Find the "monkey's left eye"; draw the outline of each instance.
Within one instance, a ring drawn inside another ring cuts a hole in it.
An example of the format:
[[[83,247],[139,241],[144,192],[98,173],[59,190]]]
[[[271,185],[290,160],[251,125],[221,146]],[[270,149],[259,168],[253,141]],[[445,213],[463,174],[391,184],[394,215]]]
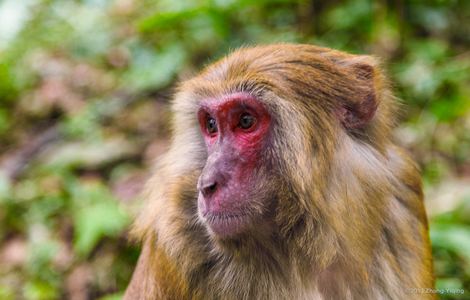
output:
[[[215,119],[211,117],[208,117],[206,121],[206,128],[209,134],[213,134],[213,133],[217,132],[218,128],[217,129],[217,124]]]
[[[239,125],[242,129],[248,129],[253,126],[256,120],[255,117],[247,113],[245,113],[240,116]]]

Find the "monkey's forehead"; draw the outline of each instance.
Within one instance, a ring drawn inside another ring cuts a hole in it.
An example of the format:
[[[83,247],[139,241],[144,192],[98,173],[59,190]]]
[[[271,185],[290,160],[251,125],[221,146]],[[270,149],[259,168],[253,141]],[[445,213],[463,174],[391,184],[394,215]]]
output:
[[[277,95],[302,93],[310,98],[315,98],[315,94],[327,94],[333,92],[337,94],[350,91],[357,83],[355,77],[344,69],[348,61],[354,60],[357,56],[334,50],[310,45],[277,44],[273,45],[261,46],[249,48],[242,48],[204,69],[199,75],[183,84],[181,89],[193,93],[193,100],[208,98],[216,98],[226,94],[241,92],[247,92],[255,96],[259,96],[268,91],[274,91]],[[336,91],[338,87],[332,86],[338,83],[340,91]]]
[[[200,77],[210,79],[223,76],[229,79],[241,73],[248,72],[257,72],[261,73],[265,71],[274,70],[283,66],[296,65],[312,66],[315,63],[319,65],[339,66],[350,60],[364,56],[358,55],[353,55],[348,53],[327,48],[303,44],[274,44],[261,46],[240,48],[203,70]]]

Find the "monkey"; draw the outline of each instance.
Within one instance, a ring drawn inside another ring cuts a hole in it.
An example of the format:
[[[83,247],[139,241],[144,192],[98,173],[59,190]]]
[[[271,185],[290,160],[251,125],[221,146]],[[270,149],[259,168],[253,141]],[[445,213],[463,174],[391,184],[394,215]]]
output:
[[[149,180],[144,191],[145,207],[136,219],[132,232],[144,246],[123,299],[434,299],[434,294],[416,293],[434,287],[431,251],[419,169],[407,152],[395,143],[392,134],[400,107],[378,59],[372,56],[352,54],[312,45],[292,44],[272,44],[239,49],[204,69],[200,74],[180,84],[172,103],[172,139],[168,151],[158,162],[153,176]]]

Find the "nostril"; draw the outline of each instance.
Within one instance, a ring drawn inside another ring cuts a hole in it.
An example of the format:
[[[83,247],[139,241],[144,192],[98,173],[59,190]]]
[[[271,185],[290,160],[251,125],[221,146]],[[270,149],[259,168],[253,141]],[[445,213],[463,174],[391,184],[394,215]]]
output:
[[[202,194],[206,197],[209,196],[215,192],[217,188],[217,182],[213,182],[213,183],[203,186],[201,189]]]
[[[215,183],[214,183],[208,187],[209,191],[214,192],[216,189],[217,184]]]

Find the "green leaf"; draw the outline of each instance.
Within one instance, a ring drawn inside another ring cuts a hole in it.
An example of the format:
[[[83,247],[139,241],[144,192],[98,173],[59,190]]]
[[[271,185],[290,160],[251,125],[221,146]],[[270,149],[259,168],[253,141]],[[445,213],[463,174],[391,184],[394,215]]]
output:
[[[58,290],[56,290],[53,286],[46,282],[38,281],[32,281],[34,282],[29,282],[23,287],[24,299],[39,300],[45,299],[43,300],[52,299],[58,299]]]
[[[75,234],[74,247],[77,253],[82,256],[88,255],[103,237],[115,237],[125,228],[129,220],[128,216],[124,211],[120,209],[117,203],[106,188],[98,184],[80,186],[74,193],[74,202],[77,207],[74,216]]]
[[[99,298],[99,300],[118,300],[122,299],[123,295],[123,292],[118,292],[120,293],[110,294],[112,295],[107,295],[103,297]]]
[[[181,22],[189,19],[200,14],[207,12],[208,8],[206,7],[198,7],[185,10],[173,12],[162,12],[146,18],[140,21],[137,25],[140,31],[145,32],[156,30],[160,30],[169,29]]]
[[[455,224],[432,224],[430,230],[430,236],[434,247],[439,247],[450,250],[458,254],[466,259],[470,264],[470,226],[461,225]]]
[[[16,83],[13,76],[12,75],[11,68],[11,64],[7,64],[3,62],[0,62],[0,104],[4,105],[5,102],[10,101],[16,98],[17,94],[17,90]]]
[[[132,64],[130,69],[123,75],[123,82],[130,88],[135,90],[156,89],[169,85],[175,74],[185,65],[187,53],[183,45],[178,43],[173,43],[164,48],[163,50],[158,52],[151,49],[136,45],[132,52]]]
[[[9,286],[5,285],[0,285],[0,299],[7,300],[11,300],[15,299],[14,294],[13,288]]]
[[[29,247],[28,252],[28,261],[27,265],[29,273],[44,280],[50,280],[51,283],[54,276],[53,271],[49,269],[46,272],[45,268],[49,268],[51,262],[56,255],[59,250],[59,245],[57,241],[52,240],[47,237],[41,237],[41,240],[37,241],[33,240],[38,238],[35,234],[39,235],[39,236],[44,234],[43,232],[42,225],[33,225],[30,236],[32,241]]]

